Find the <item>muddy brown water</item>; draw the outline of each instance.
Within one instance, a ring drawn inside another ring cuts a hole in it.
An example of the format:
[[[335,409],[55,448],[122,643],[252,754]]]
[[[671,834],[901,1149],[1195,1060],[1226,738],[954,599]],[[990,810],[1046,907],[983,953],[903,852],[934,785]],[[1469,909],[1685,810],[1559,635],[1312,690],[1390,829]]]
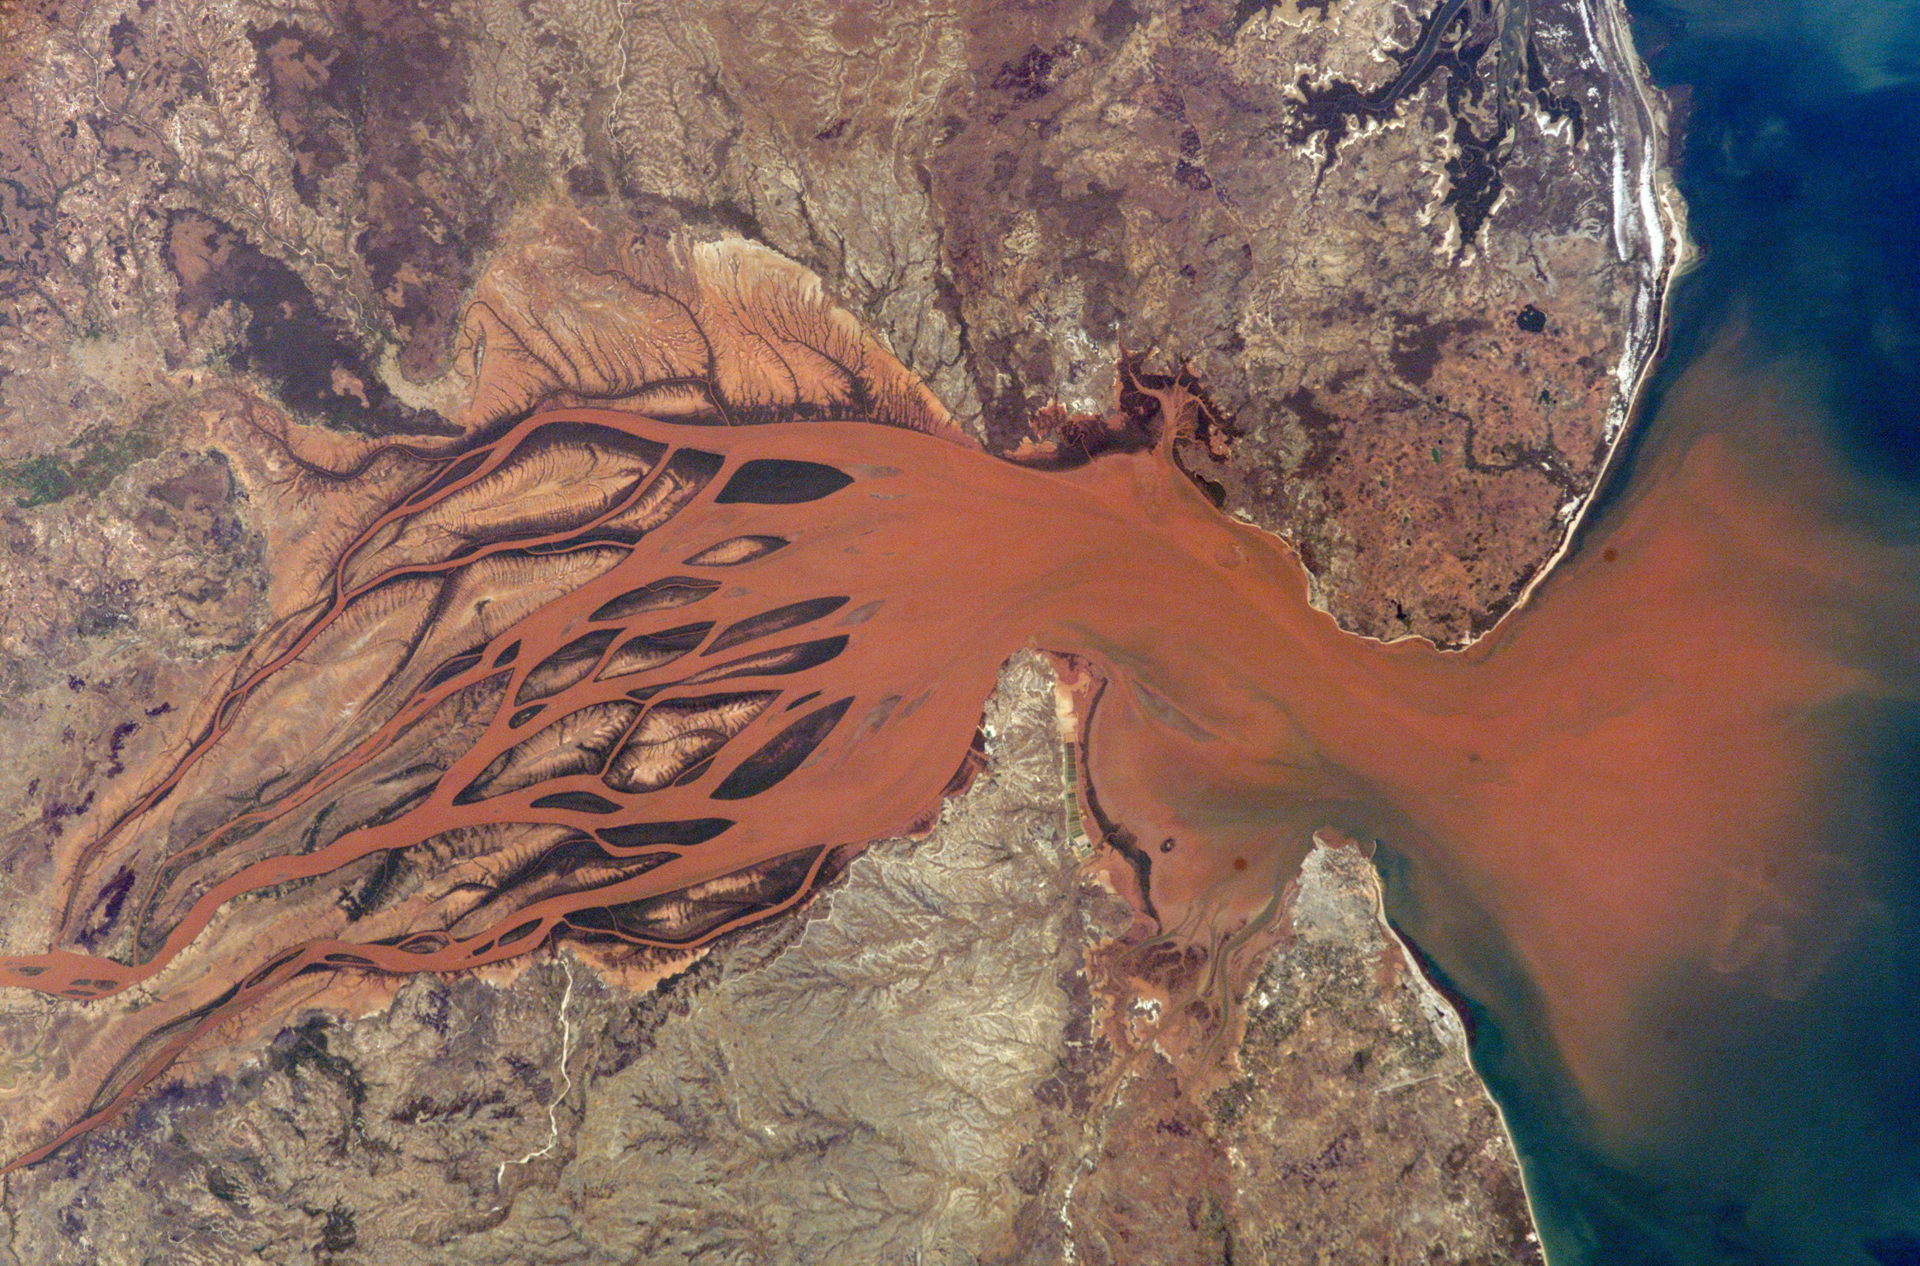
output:
[[[112,1014],[71,1062],[79,1097],[16,1164],[33,1162],[124,1106],[198,1036],[306,972],[448,972],[523,954],[561,934],[650,945],[693,945],[801,902],[840,850],[925,825],[968,758],[983,702],[1008,654],[1033,646],[1090,666],[1105,683],[1086,723],[1085,803],[1143,885],[1134,897],[1165,935],[1216,945],[1262,912],[1324,826],[1378,841],[1399,860],[1406,924],[1459,988],[1534,1029],[1584,1103],[1598,1138],[1625,1140],[1685,1083],[1648,1000],[1685,964],[1780,999],[1797,998],[1876,911],[1869,862],[1808,845],[1844,776],[1837,711],[1876,684],[1847,611],[1894,563],[1866,558],[1803,495],[1824,478],[1816,456],[1768,464],[1725,427],[1679,427],[1524,609],[1464,653],[1357,639],[1309,604],[1306,574],[1284,543],[1222,515],[1160,451],[1106,455],[1074,471],[1039,472],[912,431],[839,421],[734,429],[674,425],[602,409],[541,412],[475,453],[450,459],[353,541],[304,625],[261,653],[178,764],[75,860],[59,939],[48,953],[0,960],[0,979]],[[107,1011],[128,990],[146,1000],[138,1016]]]

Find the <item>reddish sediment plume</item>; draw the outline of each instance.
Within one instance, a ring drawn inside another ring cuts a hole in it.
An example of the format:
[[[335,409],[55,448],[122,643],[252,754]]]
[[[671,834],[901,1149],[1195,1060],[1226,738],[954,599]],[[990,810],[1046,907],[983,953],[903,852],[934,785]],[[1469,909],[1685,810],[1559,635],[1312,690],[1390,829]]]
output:
[[[925,826],[969,763],[981,705],[1009,653],[1037,646],[1081,674],[1082,809],[1155,935],[1215,948],[1257,923],[1323,827],[1383,841],[1456,908],[1477,911],[1539,999],[1539,1020],[1602,1122],[1657,1095],[1661,1067],[1639,1001],[1672,963],[1702,961],[1784,993],[1802,988],[1871,905],[1850,863],[1799,847],[1825,784],[1823,710],[1864,685],[1862,673],[1828,652],[1837,544],[1779,513],[1724,435],[1682,435],[1651,457],[1633,495],[1514,619],[1463,654],[1353,638],[1309,604],[1305,572],[1281,541],[1223,516],[1159,445],[1036,470],[916,430],[837,420],[738,427],[680,424],[623,410],[559,407],[446,455],[346,544],[307,614],[263,638],[184,755],[64,862],[56,937],[46,953],[0,959],[0,982],[86,1004],[58,1092],[15,1139],[14,1165],[34,1162],[121,1108],[195,1040],[306,974],[452,972],[525,954],[557,937],[680,950],[796,906],[852,847]],[[1201,405],[1183,385],[1132,375],[1116,432],[1152,416],[1164,441]]]

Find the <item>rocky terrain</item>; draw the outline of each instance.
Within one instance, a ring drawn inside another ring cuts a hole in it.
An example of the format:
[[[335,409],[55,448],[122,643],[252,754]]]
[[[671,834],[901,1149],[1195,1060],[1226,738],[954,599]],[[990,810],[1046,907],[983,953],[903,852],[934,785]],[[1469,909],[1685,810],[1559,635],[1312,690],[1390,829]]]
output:
[[[624,242],[750,240],[787,256],[911,372],[892,386],[891,421],[925,415],[996,451],[1075,440],[1077,421],[1111,408],[1123,352],[1202,387],[1213,405],[1178,457],[1229,511],[1287,536],[1337,619],[1368,636],[1469,640],[1510,608],[1559,547],[1617,437],[1652,345],[1677,230],[1660,175],[1661,121],[1632,63],[1617,6],[1596,0],[1408,8],[1393,1],[995,4],[303,3],[41,3],[0,15],[0,588],[0,707],[19,758],[0,771],[15,816],[0,841],[9,951],[30,950],[49,854],[85,836],[134,775],[167,757],[253,639],[292,608],[334,532],[332,492],[265,458],[260,435],[312,434],[345,455],[392,441],[429,449],[548,401],[633,403],[621,375],[581,347],[622,346]],[[196,1054],[133,1113],[7,1184],[12,1254],[25,1261],[486,1260],[1526,1261],[1536,1256],[1513,1158],[1451,1018],[1379,923],[1371,870],[1344,845],[1314,854],[1251,990],[1196,1034],[1137,1010],[1118,907],[1069,828],[1044,681],[1024,662],[1004,681],[988,776],[926,840],[876,847],[804,914],[728,941],[659,977],[561,945],[519,969],[406,984],[340,980]],[[38,1039],[62,1003],[0,998],[0,1100],[48,1074]]]
[[[0,1247],[15,1262],[1027,1262],[1539,1261],[1517,1170],[1498,1117],[1466,1061],[1461,1027],[1379,920],[1377,879],[1353,844],[1324,844],[1289,895],[1280,942],[1248,996],[1237,1066],[1225,1071],[1163,1052],[1179,1021],[1131,1004],[1119,987],[1138,966],[1116,941],[1132,912],[1085,873],[1086,838],[1064,839],[1067,796],[1049,674],[1032,656],[1011,664],[988,711],[987,771],[926,840],[873,847],[807,915],[732,940],[653,992],[630,993],[564,948],[505,976],[418,979],[360,1020],[309,1012],[248,1052],[209,1053],[124,1118],[6,1181],[12,1234]]]

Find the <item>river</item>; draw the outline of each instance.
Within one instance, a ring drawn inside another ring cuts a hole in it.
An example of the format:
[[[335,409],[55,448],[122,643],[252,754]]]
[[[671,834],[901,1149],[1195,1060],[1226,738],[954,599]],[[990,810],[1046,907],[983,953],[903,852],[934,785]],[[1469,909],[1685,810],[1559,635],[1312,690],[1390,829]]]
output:
[[[965,767],[981,703],[1006,655],[1032,645],[1082,672],[1083,816],[1123,859],[1153,933],[1216,952],[1259,922],[1322,827],[1376,843],[1392,919],[1471,1017],[1475,1059],[1506,1112],[1555,1266],[1722,1262],[1891,1266],[1920,1261],[1920,547],[1920,114],[1911,5],[1641,10],[1636,34],[1662,86],[1692,92],[1679,182],[1703,258],[1672,292],[1672,349],[1570,550],[1519,611],[1463,653],[1354,638],[1308,604],[1305,572],[1280,541],[1225,517],[1170,461],[1164,439],[1193,398],[1152,386],[1163,443],[1061,471],[1018,467],[946,438],[852,421],[710,428],[592,409],[547,411],[430,464],[353,532],[324,590],[251,650],[181,756],[63,862],[51,951],[0,961],[0,981],[83,1002],[62,1084],[23,1131],[28,1162],[129,1100],[186,1045],[302,972],[456,970],[525,953],[557,935],[683,947],[792,906],[864,841],[923,827]]]

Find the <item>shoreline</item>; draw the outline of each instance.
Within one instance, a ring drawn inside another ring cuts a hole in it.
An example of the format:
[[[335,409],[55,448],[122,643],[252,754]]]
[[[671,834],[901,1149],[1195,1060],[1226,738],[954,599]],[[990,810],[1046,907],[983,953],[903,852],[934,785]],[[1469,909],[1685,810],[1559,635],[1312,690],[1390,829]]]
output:
[[[1607,414],[1607,451],[1591,484],[1568,517],[1559,544],[1525,584],[1509,609],[1486,631],[1443,653],[1462,653],[1508,626],[1531,602],[1536,592],[1566,559],[1600,492],[1612,477],[1627,439],[1645,423],[1648,388],[1669,347],[1672,286],[1699,256],[1687,230],[1686,207],[1671,173],[1673,109],[1632,42],[1624,0],[1578,0],[1577,7],[1590,50],[1608,73],[1615,110],[1609,122],[1613,146],[1613,243],[1621,261],[1638,256],[1644,263],[1622,354],[1614,369],[1616,392]],[[1541,1227],[1541,1211],[1527,1154],[1515,1136],[1507,1109],[1477,1062],[1469,1040],[1465,1057],[1488,1097],[1516,1163],[1542,1266],[1558,1266]],[[1424,988],[1464,1027],[1465,1019],[1427,975],[1386,912],[1383,875],[1379,919],[1394,943],[1400,946]]]
[[[1607,450],[1585,494],[1570,503],[1558,544],[1530,575],[1506,611],[1490,627],[1455,644],[1442,645],[1424,634],[1411,633],[1391,638],[1376,637],[1341,626],[1349,635],[1381,647],[1421,643],[1444,655],[1457,655],[1500,633],[1531,601],[1536,591],[1566,559],[1597,495],[1613,474],[1626,440],[1642,422],[1646,393],[1668,347],[1671,287],[1699,257],[1687,230],[1686,207],[1670,172],[1672,108],[1654,83],[1628,32],[1625,0],[1578,0],[1576,5],[1593,59],[1610,75],[1610,102],[1624,101],[1631,109],[1612,115],[1613,219],[1611,235],[1617,257],[1624,263],[1638,257],[1643,263],[1622,354],[1610,373],[1616,383],[1605,423]],[[1284,534],[1268,531],[1293,550],[1293,542]]]
[[[1613,147],[1613,243],[1622,263],[1637,257],[1644,263],[1622,354],[1613,371],[1617,390],[1607,412],[1607,451],[1586,493],[1574,503],[1557,547],[1536,570],[1505,613],[1487,630],[1444,652],[1461,653],[1501,630],[1519,614],[1569,554],[1599,492],[1612,476],[1627,438],[1644,423],[1647,391],[1669,345],[1672,286],[1699,256],[1687,230],[1686,207],[1671,173],[1673,108],[1655,84],[1631,37],[1624,0],[1578,0],[1577,7],[1593,56],[1610,75],[1612,101],[1631,108],[1615,110],[1609,121]]]

